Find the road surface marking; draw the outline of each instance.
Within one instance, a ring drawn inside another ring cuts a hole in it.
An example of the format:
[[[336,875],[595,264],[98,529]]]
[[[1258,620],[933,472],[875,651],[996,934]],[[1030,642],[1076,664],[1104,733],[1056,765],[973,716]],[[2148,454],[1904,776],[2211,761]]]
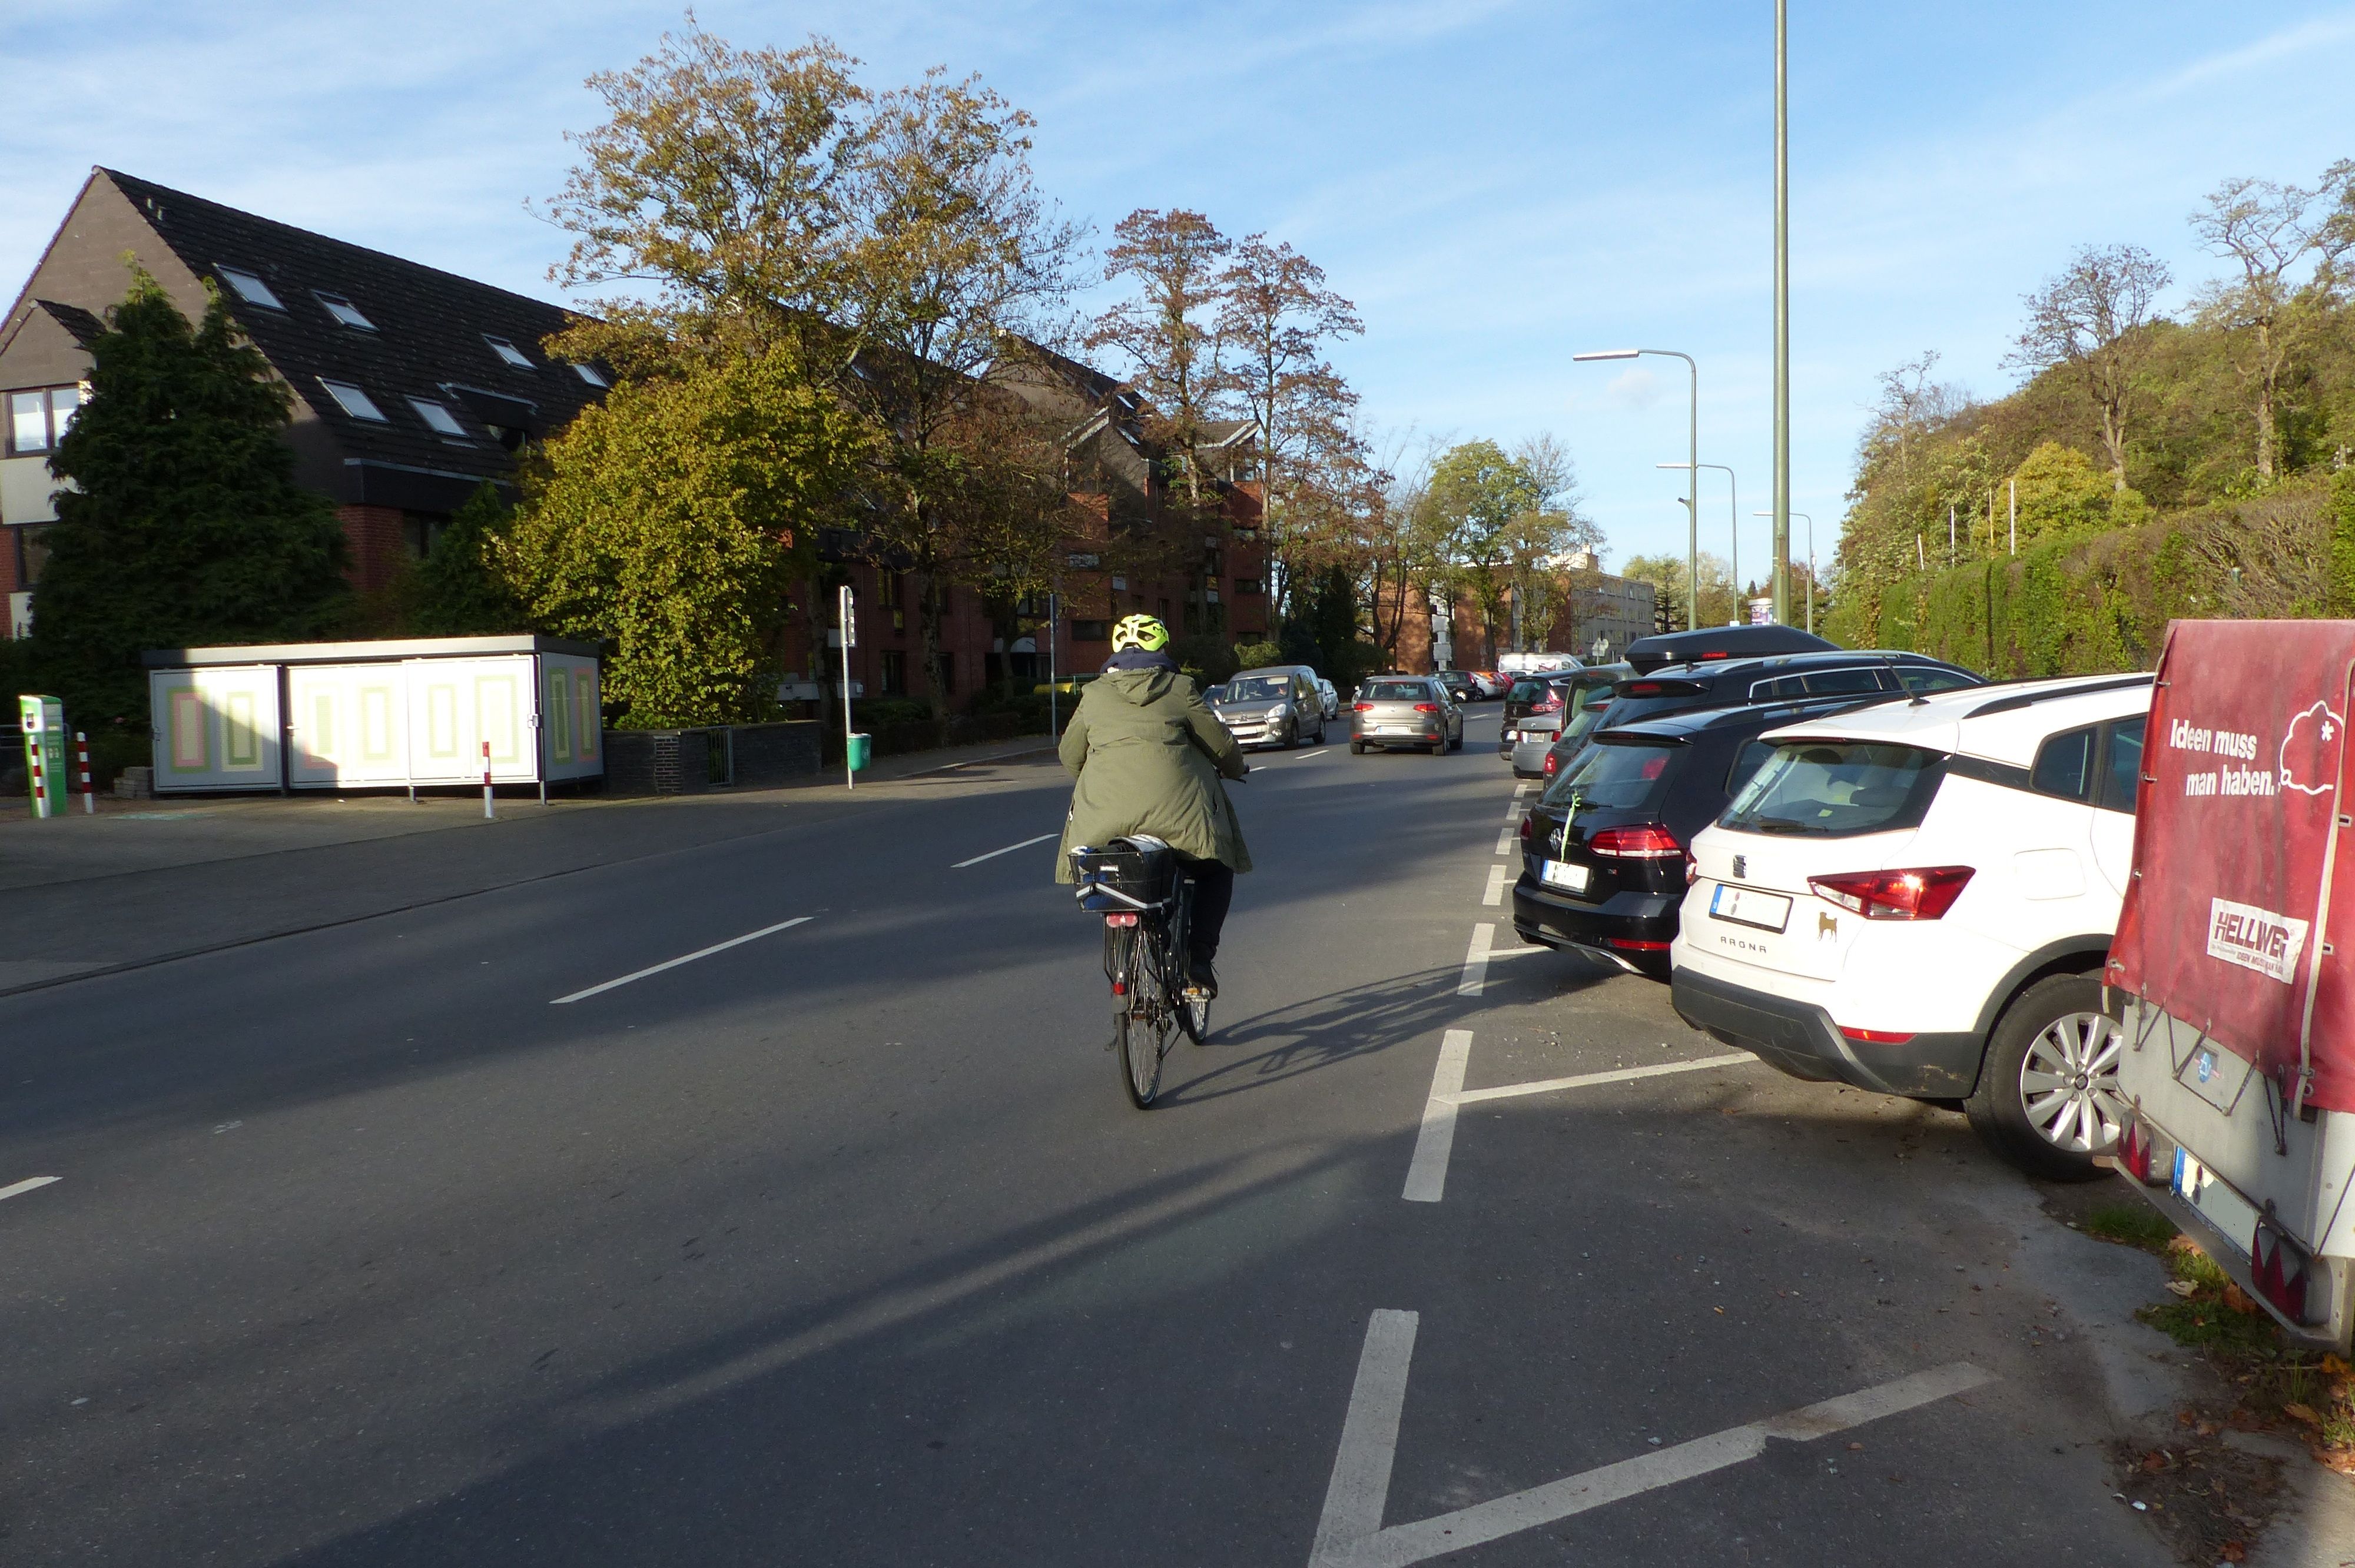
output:
[[[5,1187],[0,1187],[0,1200],[5,1200],[40,1188],[59,1181],[60,1178],[50,1176],[44,1176],[27,1179]]]
[[[1060,838],[1060,830],[1034,837],[953,864],[950,869],[961,869],[1050,840]]]
[[[1329,747],[1319,747],[1321,748],[1296,756],[1293,760],[1303,761],[1327,754]]]
[[[651,976],[808,922],[815,917],[800,916],[773,925],[646,968],[590,988],[553,999],[550,1005],[561,1005],[586,999]]]
[[[1500,906],[1502,893],[1507,885],[1509,874],[1508,867],[1501,863],[1493,863],[1488,869],[1488,877],[1483,898],[1483,905],[1488,906]]]
[[[1529,781],[1521,781],[1516,785],[1513,797],[1515,800],[1519,800],[1528,794],[1532,786]]]
[[[1523,809],[1518,798],[1508,802],[1507,810],[1504,815],[1504,820],[1508,823],[1516,823],[1519,821]]]
[[[1479,996],[1482,992],[1495,930],[1493,923],[1481,923],[1475,927],[1467,949],[1457,994],[1466,996]]]
[[[1596,1086],[1754,1063],[1758,1059],[1748,1053],[1735,1053],[1687,1061],[1614,1070],[1493,1087],[1455,1092],[1455,1102],[1460,1105]]]
[[[1402,1196],[1405,1201],[1436,1202],[1442,1200],[1472,1035],[1470,1030],[1445,1031]]]
[[[1498,855],[1505,855],[1511,853],[1518,835],[1514,827],[1508,826],[1500,832],[1495,852]]]
[[[1382,1529],[1417,1319],[1416,1313],[1384,1309],[1372,1314],[1310,1560],[1310,1568],[1400,1568],[1449,1554],[1740,1464],[1761,1456],[1770,1439],[1809,1442],[1968,1392],[1995,1381],[1994,1375],[1966,1362],[1952,1363],[1432,1518]]]
[[[1312,1567],[1356,1562],[1359,1553],[1378,1538],[1396,1451],[1407,1373],[1420,1316],[1416,1312],[1377,1308],[1371,1315],[1310,1561]]]

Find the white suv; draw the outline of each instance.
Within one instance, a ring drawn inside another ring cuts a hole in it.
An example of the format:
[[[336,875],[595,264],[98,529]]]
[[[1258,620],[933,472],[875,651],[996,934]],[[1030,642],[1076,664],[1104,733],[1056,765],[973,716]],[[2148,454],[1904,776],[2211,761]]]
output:
[[[1794,1075],[1962,1107],[1989,1146],[2025,1171],[2054,1179],[2090,1178],[2119,1131],[2118,1033],[2100,978],[2131,868],[2135,800],[2152,679],[2147,675],[2026,683],[1886,703],[1780,729],[1761,738],[1776,748],[1716,823],[1693,838],[1691,880],[1672,950],[1674,1006],[1689,1022]]]

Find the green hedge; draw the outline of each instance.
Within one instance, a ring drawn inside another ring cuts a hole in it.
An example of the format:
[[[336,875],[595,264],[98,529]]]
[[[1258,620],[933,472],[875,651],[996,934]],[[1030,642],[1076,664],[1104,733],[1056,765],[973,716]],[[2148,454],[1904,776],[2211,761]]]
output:
[[[2355,549],[2334,549],[2341,535],[2355,543],[2355,472],[2331,484],[2285,489],[2261,499],[2183,512],[2145,525],[2043,543],[2012,556],[1973,562],[1899,579],[1878,592],[1844,596],[1823,619],[1824,633],[1842,645],[1918,651],[2000,678],[2034,678],[2151,668],[2171,620],[2187,617],[2301,618],[2324,616],[2355,599]]]

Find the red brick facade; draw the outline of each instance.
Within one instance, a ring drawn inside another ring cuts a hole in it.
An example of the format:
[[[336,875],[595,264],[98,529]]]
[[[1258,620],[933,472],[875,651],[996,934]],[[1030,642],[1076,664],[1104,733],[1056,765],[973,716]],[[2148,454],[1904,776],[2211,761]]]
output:
[[[413,552],[406,535],[407,514],[397,507],[345,503],[336,508],[348,544],[349,558],[346,575],[354,588],[363,594],[389,587]]]

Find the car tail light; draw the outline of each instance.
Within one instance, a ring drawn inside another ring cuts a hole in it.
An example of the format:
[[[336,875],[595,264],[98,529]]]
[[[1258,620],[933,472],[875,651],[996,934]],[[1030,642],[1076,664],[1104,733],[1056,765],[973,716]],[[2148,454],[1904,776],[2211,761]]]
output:
[[[2305,1256],[2265,1220],[2261,1217],[2254,1234],[2251,1248],[2251,1271],[2259,1294],[2294,1323],[2306,1324],[2307,1267]]]
[[[1840,1025],[1840,1033],[1850,1042],[1881,1044],[1902,1044],[1910,1042],[1916,1037],[1913,1033],[1874,1030]]]
[[[1549,749],[1543,759],[1543,773],[1548,777],[1551,777],[1556,771],[1559,765],[1559,758],[1552,750]]]
[[[1353,705],[1353,711],[1359,713],[1369,713],[1372,711],[1374,705],[1369,702],[1358,702]]]
[[[1413,711],[1420,714],[1435,714],[1441,711],[1438,705],[1434,704],[1417,703],[1413,706]]]
[[[1617,938],[1605,938],[1605,945],[1615,949],[1644,952],[1668,951],[1671,945],[1668,941]]]
[[[1558,692],[1550,692],[1535,704],[1529,711],[1534,712],[1547,712],[1557,711],[1563,706],[1562,695]]]
[[[1535,814],[1524,814],[1519,828],[1519,836],[1524,842],[1529,842],[1535,835]]]
[[[1809,886],[1818,896],[1870,919],[1940,919],[1951,907],[1975,874],[1975,867],[1944,866],[1916,869],[1880,871],[1809,878]]]
[[[2120,1170],[2132,1179],[2145,1185],[2158,1185],[2153,1177],[2154,1151],[2152,1139],[2142,1128],[2138,1118],[2128,1119],[2115,1151],[2115,1159]]]
[[[1654,825],[1606,828],[1596,832],[1588,842],[1587,847],[1593,854],[1619,858],[1644,859],[1668,859],[1683,857],[1684,847],[1664,829]]]

